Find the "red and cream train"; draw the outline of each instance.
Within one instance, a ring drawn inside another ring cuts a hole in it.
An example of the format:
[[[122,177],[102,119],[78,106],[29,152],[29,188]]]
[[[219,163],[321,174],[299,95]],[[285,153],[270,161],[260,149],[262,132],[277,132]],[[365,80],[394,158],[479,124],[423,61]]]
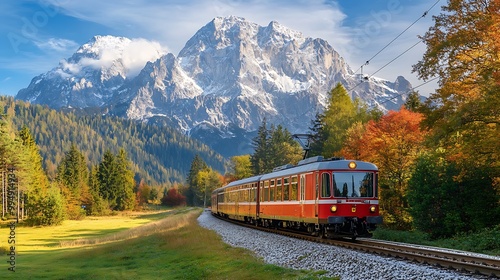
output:
[[[299,162],[297,166],[287,165],[276,168],[270,173],[256,176],[232,182],[212,192],[212,214],[243,221],[261,226],[290,228],[303,230],[315,235],[319,235],[327,237],[371,237],[371,231],[375,229],[377,224],[382,223],[382,218],[379,214],[378,185],[378,168],[373,164],[367,162],[332,158],[327,160],[320,156],[306,159]]]

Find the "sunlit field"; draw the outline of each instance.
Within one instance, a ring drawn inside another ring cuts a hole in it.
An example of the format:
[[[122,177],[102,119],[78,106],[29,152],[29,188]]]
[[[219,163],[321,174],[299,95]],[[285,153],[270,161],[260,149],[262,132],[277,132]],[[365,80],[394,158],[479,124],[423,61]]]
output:
[[[183,208],[174,210],[146,213],[129,213],[125,215],[93,218],[77,221],[65,221],[62,225],[53,227],[16,227],[16,257],[15,272],[9,271],[7,242],[2,242],[1,278],[8,279],[222,279],[320,279],[325,272],[297,271],[266,264],[246,250],[228,246],[213,232],[199,226],[196,220],[202,210],[198,208]],[[7,241],[10,230],[3,225],[0,231],[0,238]]]

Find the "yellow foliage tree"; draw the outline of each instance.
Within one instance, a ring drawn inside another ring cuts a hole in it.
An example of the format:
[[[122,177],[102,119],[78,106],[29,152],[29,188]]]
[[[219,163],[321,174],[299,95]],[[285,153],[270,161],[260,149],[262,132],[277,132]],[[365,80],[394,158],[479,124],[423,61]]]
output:
[[[422,79],[428,79],[436,75],[439,79],[439,89],[429,97],[423,110],[426,117],[423,123],[432,129],[432,140],[431,145],[446,150],[448,155],[448,160],[452,160],[465,166],[481,165],[492,169],[498,180],[500,145],[499,137],[500,133],[500,67],[500,0],[449,0],[447,6],[442,7],[444,12],[434,18],[435,23],[421,39],[426,43],[427,49],[421,61],[416,64],[413,69]]]

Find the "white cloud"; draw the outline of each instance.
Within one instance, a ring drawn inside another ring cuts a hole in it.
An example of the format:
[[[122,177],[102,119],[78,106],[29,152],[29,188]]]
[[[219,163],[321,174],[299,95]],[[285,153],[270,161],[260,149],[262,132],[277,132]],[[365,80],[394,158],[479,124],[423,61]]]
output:
[[[60,62],[61,69],[58,69],[57,73],[64,73],[62,72],[63,70],[66,74],[68,73],[72,75],[77,75],[80,71],[81,68],[79,64],[68,63],[65,59]],[[62,76],[65,77],[66,77],[66,75]]]
[[[45,51],[54,51],[61,52],[74,51],[78,47],[78,43],[74,42],[75,41],[65,39],[57,38],[51,38],[45,41],[38,40],[34,42],[37,47]]]
[[[64,78],[67,73],[74,75],[77,75],[85,67],[91,67],[95,69],[108,69],[117,63],[121,63],[125,69],[125,75],[130,78],[136,76],[148,61],[154,61],[166,52],[158,42],[150,41],[140,38],[136,38],[134,39],[127,39],[122,41],[118,44],[109,43],[95,44],[95,48],[94,51],[98,54],[97,58],[84,57],[76,63],[71,63],[66,60],[60,61],[60,66],[63,72],[60,71],[56,72]]]
[[[124,66],[128,69],[128,76],[136,76],[145,65],[149,61],[154,61],[166,52],[158,42],[150,41],[143,39],[134,39],[123,51],[123,62]]]

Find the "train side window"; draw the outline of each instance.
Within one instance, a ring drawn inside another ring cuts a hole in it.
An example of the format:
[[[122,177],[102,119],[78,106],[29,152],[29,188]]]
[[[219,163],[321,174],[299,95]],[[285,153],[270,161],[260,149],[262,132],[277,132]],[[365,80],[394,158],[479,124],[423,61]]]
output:
[[[283,199],[282,192],[283,194],[282,185],[282,179],[277,179],[276,190],[276,201],[282,201]]]
[[[283,199],[284,201],[288,201],[290,198],[290,180],[288,177],[283,179]]]
[[[271,180],[270,183],[270,201],[275,201],[275,180]]]
[[[269,201],[269,181],[265,181],[264,184],[263,194],[264,196],[264,201]]]
[[[298,187],[297,184],[297,176],[292,176],[291,179],[291,185],[290,196],[290,200],[297,200]]]
[[[321,197],[330,197],[331,195],[331,187],[330,174],[328,173],[322,173],[321,178]]]

